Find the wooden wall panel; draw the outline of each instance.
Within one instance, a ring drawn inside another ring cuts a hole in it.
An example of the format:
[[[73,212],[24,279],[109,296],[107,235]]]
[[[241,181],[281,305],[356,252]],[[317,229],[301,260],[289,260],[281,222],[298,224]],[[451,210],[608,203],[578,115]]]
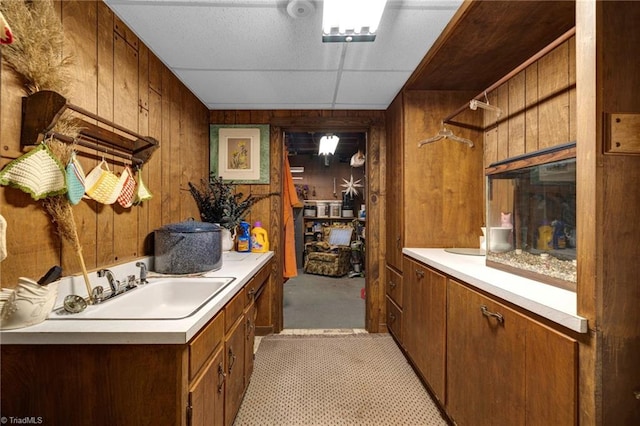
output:
[[[477,247],[483,221],[484,204],[482,159],[483,155],[482,132],[459,128],[452,128],[455,134],[475,141],[473,147],[446,138],[418,148],[419,141],[437,134],[440,129],[442,118],[473,97],[471,93],[459,92],[405,91],[404,192],[405,219],[404,224],[404,247]],[[460,116],[460,121],[479,125],[482,115],[474,111],[469,111]]]
[[[56,11],[62,22],[66,39],[64,51],[73,54],[75,61],[71,69],[70,102],[126,127],[152,136],[160,141],[160,148],[142,170],[142,177],[154,197],[140,206],[124,209],[116,205],[107,206],[86,199],[72,208],[81,240],[85,263],[90,270],[152,254],[152,231],[166,223],[180,219],[181,214],[193,214],[196,205],[181,190],[187,178],[180,176],[180,170],[188,170],[193,173],[188,178],[207,174],[209,158],[208,111],[166,68],[101,1],[55,2]],[[26,194],[13,188],[0,187],[0,212],[8,221],[7,238],[9,256],[0,265],[0,280],[4,286],[16,285],[18,275],[38,279],[54,264],[62,264],[65,275],[80,273],[80,265],[74,252],[56,236],[50,220],[39,202],[35,202]],[[0,76],[0,126],[2,137],[0,144],[0,167],[24,153],[20,146],[21,98],[25,95],[19,78],[3,61]],[[79,158],[87,174],[103,156],[99,151],[81,149]],[[110,169],[120,172],[123,165],[106,155]],[[163,201],[170,200],[163,214]],[[171,88],[163,94],[163,85]]]
[[[569,78],[568,67],[568,43],[564,43],[539,60],[539,76],[538,85],[539,95],[542,101],[539,106],[539,117],[540,122],[539,149],[546,148],[569,142],[569,96],[567,91]]]
[[[575,40],[574,36],[513,77],[488,95],[490,102],[503,109],[503,115],[498,119],[497,131],[495,135],[491,125],[494,113],[490,111],[484,111],[485,141],[485,167],[494,162],[503,160],[522,154],[571,142],[576,140]]]
[[[508,123],[509,145],[507,154],[511,157],[523,154],[525,153],[525,94],[526,84],[524,70],[515,76],[508,83],[508,110],[505,112],[511,117]]]
[[[591,281],[584,287],[594,285],[598,302],[596,306],[596,327],[592,326],[601,337],[598,347],[602,369],[596,377],[603,399],[602,424],[640,424],[640,402],[637,397],[640,390],[640,287],[638,281],[640,274],[640,246],[638,242],[640,227],[637,212],[640,208],[640,192],[636,189],[640,178],[640,155],[608,154],[604,148],[606,131],[598,125],[604,113],[626,112],[640,114],[640,80],[637,75],[640,68],[640,32],[636,23],[640,21],[640,3],[629,1],[625,2],[598,2],[596,50],[584,54],[595,54],[598,77],[602,86],[596,86],[593,98],[586,97],[592,88],[588,87],[580,93],[580,105],[585,98],[595,102],[597,110],[591,121],[578,123],[589,130],[589,135],[595,135],[596,146],[586,147],[589,153],[594,149],[597,154],[589,159],[596,175],[595,185],[589,188],[596,201],[595,229],[586,230],[597,244],[597,249],[589,253],[590,246],[578,251],[578,263],[589,257],[595,260],[596,269],[586,270],[579,276]],[[577,219],[588,220],[586,212]],[[588,307],[586,299],[581,305]]]
[[[138,108],[139,93],[138,70],[138,53],[136,49],[118,35],[114,35],[115,56],[118,60],[114,69],[114,121],[133,131],[138,131],[138,119],[139,115]],[[121,256],[129,259],[138,256],[138,209],[130,208],[124,209],[117,202],[112,205],[113,217],[113,237],[114,257],[110,262],[117,262]],[[123,170],[123,166],[114,164],[113,168],[119,175]]]
[[[533,152],[538,150],[539,130],[538,109],[537,102],[539,98],[538,87],[538,64],[534,63],[525,69],[525,105],[526,109],[525,114],[525,140],[526,152]]]
[[[509,132],[510,130],[509,126],[510,120],[509,121],[500,123],[497,127],[498,132],[497,135],[497,157],[499,161],[510,156],[509,150],[510,146],[510,136]],[[509,88],[508,83],[506,83],[497,89],[497,94],[496,105],[503,110],[503,117],[509,117],[509,102],[510,104]],[[484,114],[489,116],[491,121],[495,116],[495,113],[491,111],[485,111]]]
[[[496,123],[496,118],[494,114],[482,114],[483,126],[486,129],[484,135],[484,159],[485,167],[497,161],[498,161],[498,127]],[[488,94],[487,96],[489,104],[496,105],[498,100],[497,91]]]

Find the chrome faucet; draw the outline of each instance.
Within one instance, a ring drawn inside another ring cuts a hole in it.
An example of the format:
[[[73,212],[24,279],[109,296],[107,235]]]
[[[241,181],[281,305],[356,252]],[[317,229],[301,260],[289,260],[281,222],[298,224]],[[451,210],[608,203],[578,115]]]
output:
[[[110,288],[111,288],[112,296],[116,295],[119,291],[120,285],[120,281],[116,280],[112,272],[108,269],[101,269],[97,271],[97,276],[100,277],[106,277],[108,281]]]
[[[140,272],[139,281],[140,284],[146,284],[148,283],[147,278],[147,267],[145,263],[143,262],[136,262],[136,266],[140,268]]]

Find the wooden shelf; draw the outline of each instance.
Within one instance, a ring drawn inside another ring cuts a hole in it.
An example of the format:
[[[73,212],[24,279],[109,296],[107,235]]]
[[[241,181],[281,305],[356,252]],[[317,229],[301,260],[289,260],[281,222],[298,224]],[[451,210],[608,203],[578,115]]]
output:
[[[129,161],[134,165],[141,165],[148,161],[151,155],[159,146],[159,141],[149,136],[143,136],[68,102],[63,96],[53,91],[43,90],[24,98],[22,107],[23,117],[21,133],[21,146],[28,146],[37,144],[47,136],[52,136],[61,141],[75,144],[100,151]],[[53,129],[58,120],[67,109],[76,114],[75,123],[81,130],[79,136],[75,138],[57,133]],[[102,124],[107,127],[99,127],[95,122]]]
[[[366,220],[353,217],[349,218],[343,217],[312,217],[304,216],[303,218],[304,220],[325,221],[337,220],[346,221],[352,221],[357,219],[359,221],[363,222]]]

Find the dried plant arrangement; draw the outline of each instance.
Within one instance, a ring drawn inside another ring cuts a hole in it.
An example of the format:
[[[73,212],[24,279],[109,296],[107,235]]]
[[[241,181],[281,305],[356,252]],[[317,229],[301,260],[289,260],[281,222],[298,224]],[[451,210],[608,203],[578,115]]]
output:
[[[243,199],[244,195],[240,192],[236,193],[236,185],[232,182],[225,182],[222,178],[212,173],[208,180],[202,179],[198,187],[189,181],[188,185],[191,193],[198,207],[202,221],[219,224],[221,226],[230,230],[234,230],[246,216],[250,212],[250,208],[259,201],[277,193],[259,194],[252,194]]]
[[[72,62],[71,56],[63,55],[64,34],[61,22],[55,12],[52,0],[25,1],[21,0],[3,0],[0,4],[0,9],[11,26],[15,36],[12,44],[2,46],[2,55],[7,64],[12,68],[22,77],[28,95],[41,90],[53,90],[61,93],[65,93],[71,80],[68,67]]]
[[[76,224],[71,205],[67,196],[65,194],[48,197],[43,199],[42,204],[56,226],[57,233],[63,239],[69,242],[72,246],[79,260],[89,298],[92,302],[92,290],[82,251],[82,246],[79,238]],[[62,164],[67,164],[71,158],[73,147],[68,144],[52,139],[48,143],[49,148]]]
[[[67,92],[71,81],[69,67],[72,63],[71,57],[63,55],[64,36],[62,24],[55,11],[52,0],[27,1],[23,0],[2,0],[0,4],[0,10],[10,23],[15,36],[12,44],[1,46],[1,52],[4,60],[23,79],[25,91],[29,95],[41,90],[52,90],[62,94]],[[44,198],[41,203],[55,225],[58,236],[71,244],[79,260],[89,298],[91,300],[91,286],[82,253],[82,249],[71,205],[66,195],[62,194]],[[76,124],[72,113],[65,112],[57,122],[53,131],[75,138],[79,135],[81,128]],[[62,165],[68,164],[74,147],[50,137],[46,142],[52,153]]]

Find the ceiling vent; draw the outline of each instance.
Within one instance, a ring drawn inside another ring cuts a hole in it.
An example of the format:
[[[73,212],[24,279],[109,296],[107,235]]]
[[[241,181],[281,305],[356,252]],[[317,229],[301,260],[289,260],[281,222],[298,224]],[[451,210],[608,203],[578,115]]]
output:
[[[315,8],[311,2],[307,0],[291,0],[287,6],[287,12],[291,17],[296,18],[304,18],[310,16],[315,10]]]

